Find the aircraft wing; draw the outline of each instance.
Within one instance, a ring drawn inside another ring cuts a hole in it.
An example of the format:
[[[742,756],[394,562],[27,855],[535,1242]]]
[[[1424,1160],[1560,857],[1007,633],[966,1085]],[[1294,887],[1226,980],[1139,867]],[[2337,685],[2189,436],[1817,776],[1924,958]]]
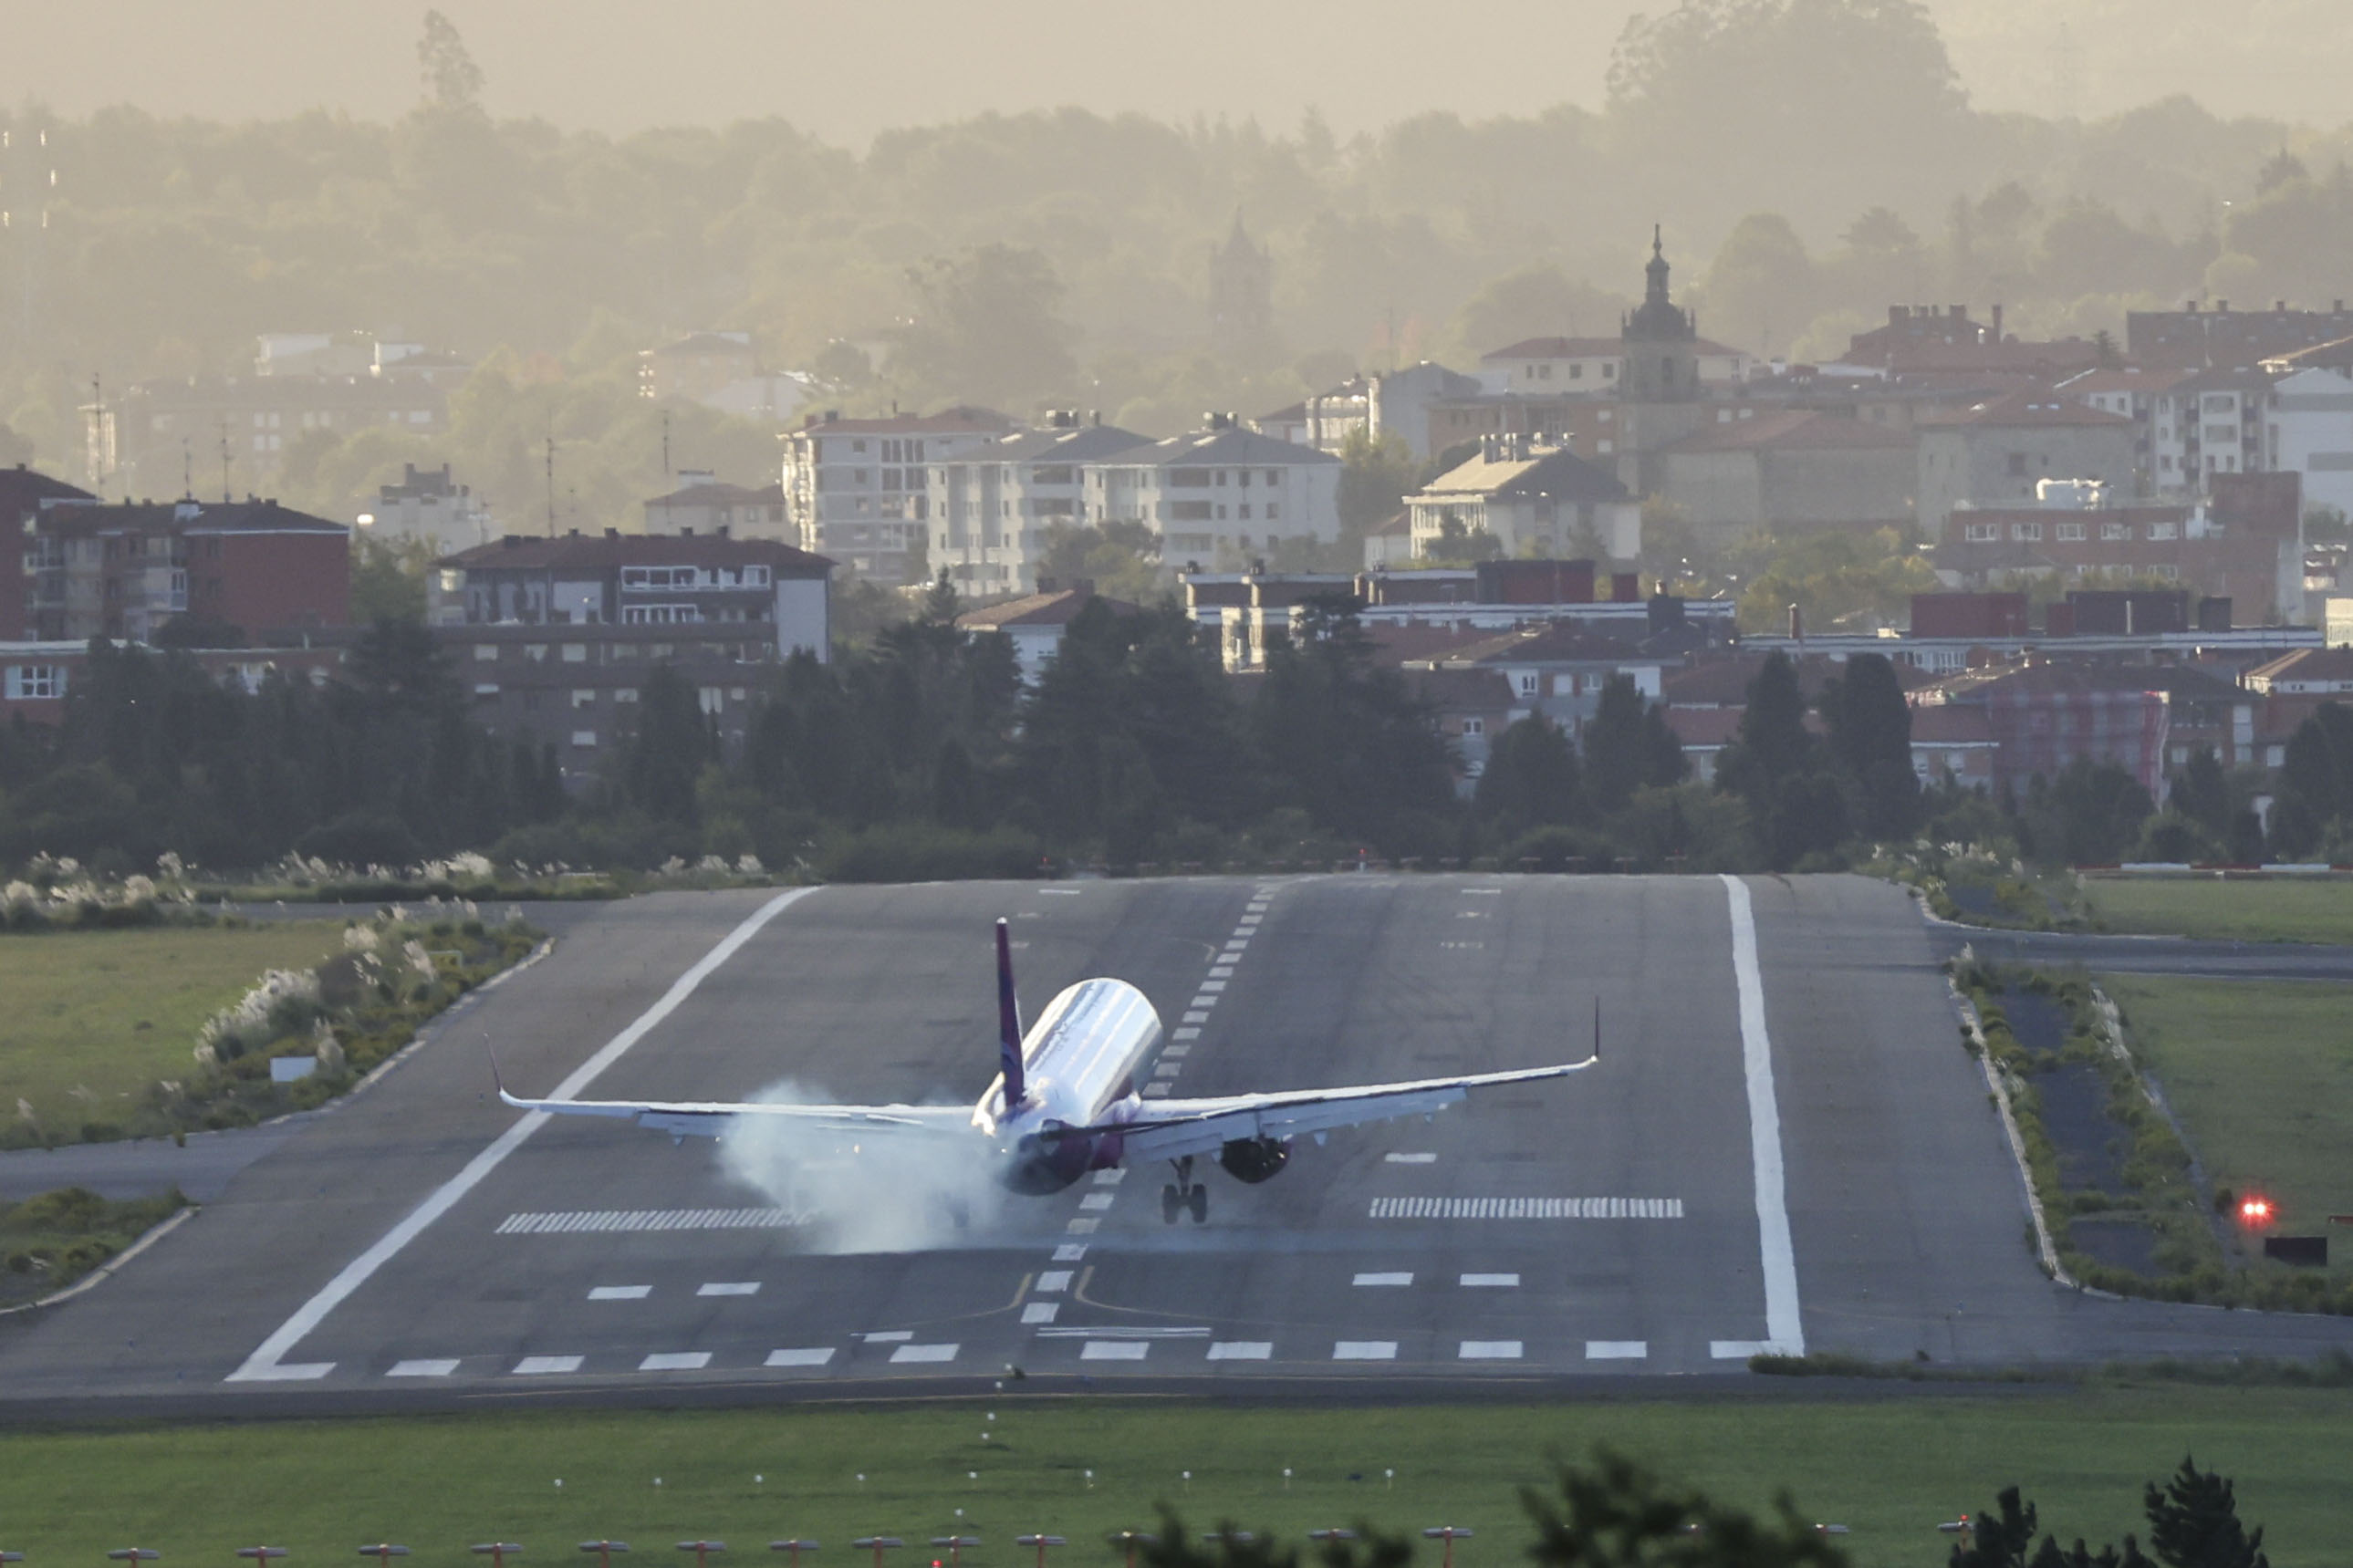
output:
[[[674,1136],[723,1136],[739,1119],[760,1118],[797,1124],[815,1131],[849,1135],[876,1131],[971,1132],[973,1112],[966,1107],[938,1107],[764,1104],[734,1102],[666,1102],[524,1099],[508,1092],[501,1083],[498,1091],[503,1103],[514,1109],[553,1114],[629,1120],[642,1126]]]
[[[1172,1159],[1215,1152],[1227,1142],[1261,1138],[1286,1140],[1337,1128],[1430,1114],[1467,1099],[1471,1090],[1564,1077],[1597,1064],[1599,1054],[1579,1063],[1390,1084],[1204,1099],[1143,1100],[1134,1121],[1092,1131],[1119,1131],[1127,1159]]]

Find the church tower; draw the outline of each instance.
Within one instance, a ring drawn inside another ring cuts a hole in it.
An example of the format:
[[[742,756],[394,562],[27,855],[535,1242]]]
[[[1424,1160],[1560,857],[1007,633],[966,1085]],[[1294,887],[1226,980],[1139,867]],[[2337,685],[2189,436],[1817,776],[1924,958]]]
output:
[[[1272,267],[1271,255],[1248,236],[1239,210],[1229,236],[1221,246],[1211,247],[1208,268],[1209,333],[1212,349],[1221,353],[1247,353],[1266,346],[1273,333],[1271,300]]]
[[[1700,428],[1706,422],[1698,368],[1698,341],[1694,314],[1672,303],[1669,289],[1670,265],[1664,258],[1662,231],[1654,226],[1653,252],[1648,265],[1645,301],[1622,321],[1618,467],[1620,481],[1638,496],[1654,492],[1663,481],[1662,449]]]
[[[1645,302],[1622,322],[1621,336],[1625,363],[1621,385],[1622,395],[1632,401],[1655,403],[1691,401],[1699,396],[1695,317],[1672,301],[1669,288],[1670,266],[1663,255],[1662,231],[1654,226],[1653,254],[1646,268],[1647,284]]]

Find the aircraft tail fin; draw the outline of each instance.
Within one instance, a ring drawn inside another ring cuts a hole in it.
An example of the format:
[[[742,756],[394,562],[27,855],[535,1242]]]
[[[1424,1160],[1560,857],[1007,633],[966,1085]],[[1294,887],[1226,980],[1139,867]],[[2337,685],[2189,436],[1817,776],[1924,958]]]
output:
[[[996,929],[997,963],[1000,1022],[1000,1067],[1003,1077],[1005,1105],[1009,1108],[1019,1105],[1027,1096],[1022,1057],[1022,1028],[1010,955],[1008,922],[1000,917]]]

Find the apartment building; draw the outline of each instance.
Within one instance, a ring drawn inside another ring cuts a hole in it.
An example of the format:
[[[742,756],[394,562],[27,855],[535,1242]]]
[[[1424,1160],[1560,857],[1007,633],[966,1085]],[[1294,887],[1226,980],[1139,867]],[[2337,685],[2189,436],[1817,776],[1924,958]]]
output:
[[[1221,415],[1213,416],[1210,428],[1130,447],[1098,460],[1103,520],[1142,522],[1161,537],[1164,560],[1177,564],[1243,560],[1296,538],[1327,543],[1338,535],[1337,494],[1341,460],[1331,454],[1257,433]]]
[[[1115,426],[1081,423],[1076,413],[1056,412],[1049,428],[1008,435],[931,463],[925,479],[931,537],[928,560],[934,570],[945,569],[959,592],[970,595],[1039,594],[1038,567],[1050,530],[1102,524],[1107,513],[1105,461],[1153,443],[1147,437]]]
[[[988,409],[958,405],[931,415],[847,419],[832,412],[811,416],[783,438],[782,484],[788,528],[802,551],[826,555],[885,585],[905,584],[920,574],[915,566],[930,531],[929,470],[934,464],[973,451],[1016,431],[1015,422]]]

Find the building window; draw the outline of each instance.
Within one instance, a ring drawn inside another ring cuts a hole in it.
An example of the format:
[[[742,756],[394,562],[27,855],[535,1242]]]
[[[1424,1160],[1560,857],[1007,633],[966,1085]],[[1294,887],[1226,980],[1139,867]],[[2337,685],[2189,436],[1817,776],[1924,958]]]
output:
[[[11,700],[47,700],[60,698],[64,695],[67,679],[65,667],[49,665],[7,666],[5,686],[6,698]]]
[[[1484,731],[1484,723],[1482,718],[1466,718],[1461,722],[1461,733],[1466,736],[1482,736]]]
[[[2152,541],[2172,540],[2178,537],[2179,524],[2172,521],[2152,522],[2148,527],[2147,537]]]
[[[623,687],[613,689],[612,700],[617,704],[635,704],[638,700],[638,689]]]
[[[561,656],[564,662],[570,663],[584,663],[587,661],[588,652],[586,645],[577,643],[562,645]]]
[[[478,700],[491,700],[497,699],[500,694],[501,689],[497,683],[477,683],[473,689],[473,694]]]
[[[479,662],[494,662],[500,654],[498,645],[474,645],[473,658]]]
[[[2105,542],[2125,541],[2132,538],[2132,528],[2130,524],[2119,522],[2104,522],[2101,526],[2101,539]]]
[[[1971,542],[1992,542],[1998,541],[2000,532],[1998,524],[1983,522],[1972,522],[1965,525],[1965,539]]]
[[[698,606],[691,605],[634,605],[623,606],[622,623],[626,625],[660,625],[698,623],[702,619]]]
[[[699,704],[702,711],[707,715],[718,715],[724,708],[724,694],[723,689],[716,687],[703,687],[698,689]]]
[[[2043,536],[2043,528],[2040,522],[2019,522],[2012,525],[2012,537],[2015,542],[2040,542]]]
[[[1517,680],[1517,688],[1520,694],[1525,696],[1533,696],[1537,694],[1538,687],[1538,676],[1532,672],[1519,674]]]
[[[2081,522],[2063,522],[2056,525],[2056,538],[2061,542],[2082,542],[2086,539],[2087,531],[2086,525]]]
[[[549,646],[543,644],[527,644],[523,646],[523,654],[529,662],[543,663],[546,660]]]
[[[596,731],[591,730],[579,730],[572,732],[571,744],[576,748],[594,748],[597,743]]]
[[[593,689],[575,689],[571,692],[572,705],[575,710],[593,706],[596,694]]]

